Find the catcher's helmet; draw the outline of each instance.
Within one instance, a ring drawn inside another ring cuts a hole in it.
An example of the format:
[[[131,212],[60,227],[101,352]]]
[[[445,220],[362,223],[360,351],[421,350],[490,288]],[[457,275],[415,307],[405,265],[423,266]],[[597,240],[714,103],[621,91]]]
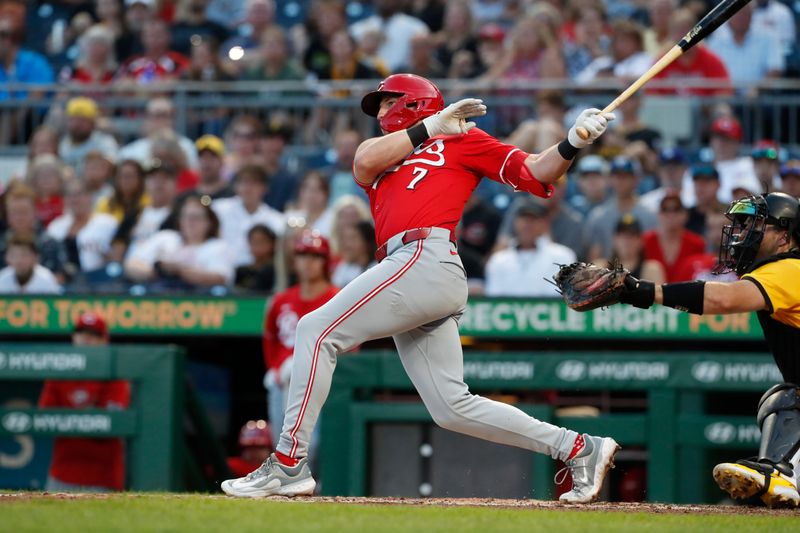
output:
[[[272,449],[273,447],[270,424],[264,420],[251,420],[241,427],[239,438],[239,447],[262,446]]]
[[[800,243],[800,205],[797,199],[785,193],[776,192],[764,195],[749,196],[732,202],[725,214],[731,223],[723,227],[720,246],[719,263],[714,272],[727,272],[732,270],[741,275],[749,271],[754,263],[767,225],[776,226],[789,232]]]
[[[361,108],[368,115],[377,117],[381,101],[385,97],[393,96],[399,99],[380,120],[380,126],[383,131],[389,133],[408,128],[423,119],[436,113],[444,108],[444,100],[441,93],[435,84],[425,78],[412,74],[394,74],[384,79],[378,86],[377,90],[366,94],[361,101]]]
[[[295,254],[309,254],[318,255],[328,259],[330,256],[330,245],[327,239],[321,235],[319,231],[315,230],[304,230],[300,235],[295,242],[294,249]]]

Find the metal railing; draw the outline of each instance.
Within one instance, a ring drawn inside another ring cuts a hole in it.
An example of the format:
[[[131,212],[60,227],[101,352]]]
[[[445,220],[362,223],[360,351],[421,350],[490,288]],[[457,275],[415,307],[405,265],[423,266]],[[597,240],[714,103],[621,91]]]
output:
[[[367,133],[374,132],[374,121],[360,112],[360,96],[376,86],[376,80],[330,81],[311,80],[295,82],[163,82],[133,88],[129,85],[96,86],[67,84],[49,85],[6,84],[0,90],[0,156],[23,154],[31,132],[39,125],[48,122],[61,127],[64,103],[72,96],[87,95],[97,99],[114,132],[125,142],[138,136],[145,106],[156,95],[168,96],[176,105],[176,130],[194,139],[204,133],[223,134],[234,116],[241,113],[252,114],[264,120],[278,117],[294,128],[294,145],[326,146],[330,141],[330,131],[342,123]],[[679,81],[653,80],[643,92],[644,119],[657,129],[666,131],[667,142],[681,144],[689,148],[700,148],[711,110],[722,104],[730,106],[742,121],[747,141],[770,137],[793,149],[800,145],[800,80],[769,80],[755,89],[750,86],[735,86],[729,96],[690,96],[691,91],[703,89],[731,89],[731,84],[699,79]],[[522,119],[536,117],[536,96],[542,91],[561,92],[568,107],[586,105],[602,107],[627,86],[627,81],[611,79],[584,85],[552,80],[442,80],[438,82],[448,102],[466,96],[481,97],[491,110],[480,125],[497,136],[507,135]],[[660,88],[678,91],[676,96],[662,96],[652,93]]]

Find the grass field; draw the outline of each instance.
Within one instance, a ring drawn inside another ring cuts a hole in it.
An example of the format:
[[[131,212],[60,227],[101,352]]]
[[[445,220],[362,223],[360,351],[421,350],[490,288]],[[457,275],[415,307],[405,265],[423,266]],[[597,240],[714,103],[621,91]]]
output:
[[[551,502],[513,502],[513,508],[495,500],[488,504],[468,505],[433,505],[417,502],[374,503],[352,499],[344,503],[314,500],[238,500],[217,496],[149,494],[129,494],[95,497],[79,497],[24,493],[20,494],[0,494],[0,531],[19,533],[31,531],[62,532],[218,531],[223,533],[258,532],[393,532],[397,531],[438,532],[552,531],[556,532],[612,531],[616,533],[627,532],[692,531],[737,533],[748,531],[761,532],[800,531],[800,513],[793,511],[744,510],[739,508],[661,506],[599,504],[587,507],[563,507]]]

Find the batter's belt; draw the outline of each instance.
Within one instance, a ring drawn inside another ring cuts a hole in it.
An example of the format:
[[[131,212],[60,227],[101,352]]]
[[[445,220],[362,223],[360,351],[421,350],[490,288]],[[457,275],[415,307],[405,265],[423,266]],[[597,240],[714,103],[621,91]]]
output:
[[[450,242],[456,243],[455,233],[444,228],[432,227],[421,227],[407,230],[392,237],[377,249],[375,255],[376,260],[380,262],[397,249],[412,242],[427,239],[430,235],[448,234]]]

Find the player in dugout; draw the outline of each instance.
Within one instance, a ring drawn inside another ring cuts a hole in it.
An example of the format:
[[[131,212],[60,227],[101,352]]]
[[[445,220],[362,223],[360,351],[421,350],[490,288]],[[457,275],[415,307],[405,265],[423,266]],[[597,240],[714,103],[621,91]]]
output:
[[[60,437],[55,439],[46,489],[52,492],[104,492],[124,490],[125,478],[124,441],[119,438],[82,438]],[[132,389],[127,381],[46,380],[39,401],[39,408],[103,409],[120,410],[129,407]],[[104,346],[109,344],[109,332],[105,320],[96,313],[86,312],[79,316],[72,335],[72,343],[76,346]]]
[[[726,213],[730,223],[723,228],[719,261],[716,273],[735,271],[742,279],[726,283],[697,281],[659,285],[627,275],[620,301],[645,309],[656,303],[694,314],[727,314],[756,311],[766,340],[785,382],[772,387],[764,393],[758,404],[757,421],[761,430],[761,441],[757,457],[716,465],[713,475],[720,488],[738,500],[758,496],[770,507],[797,507],[800,503],[797,486],[800,472],[800,318],[800,209],[797,198],[777,192],[764,195],[750,196],[732,202]]]

